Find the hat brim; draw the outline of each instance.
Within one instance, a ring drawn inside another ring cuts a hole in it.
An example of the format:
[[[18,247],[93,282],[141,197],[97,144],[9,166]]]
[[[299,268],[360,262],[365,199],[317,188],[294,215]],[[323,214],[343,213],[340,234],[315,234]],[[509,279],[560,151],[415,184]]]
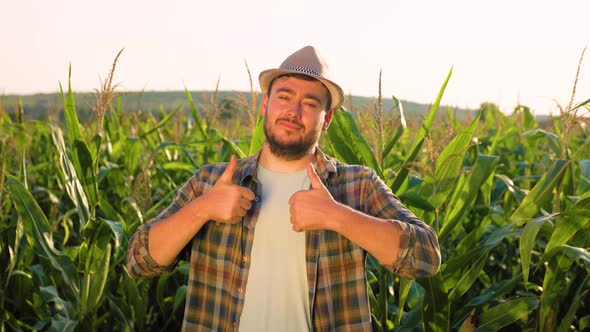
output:
[[[342,106],[344,98],[343,90],[335,83],[325,78],[315,75],[310,74],[303,72],[294,70],[278,69],[270,69],[261,72],[259,76],[259,83],[263,94],[267,94],[270,83],[276,78],[283,75],[288,74],[298,74],[308,76],[318,80],[327,88],[331,96],[332,102],[330,108],[334,110],[338,109]]]

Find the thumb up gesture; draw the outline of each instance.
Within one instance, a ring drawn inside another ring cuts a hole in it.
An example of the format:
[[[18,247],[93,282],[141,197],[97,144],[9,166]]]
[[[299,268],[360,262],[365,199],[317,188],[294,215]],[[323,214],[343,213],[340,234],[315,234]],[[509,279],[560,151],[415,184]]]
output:
[[[236,156],[232,156],[227,168],[210,190],[202,196],[206,200],[207,214],[207,219],[227,223],[234,223],[239,222],[242,218],[252,206],[251,201],[255,199],[255,194],[249,189],[232,183],[232,179],[237,165],[237,160]]]
[[[335,201],[328,190],[321,181],[311,163],[307,166],[307,171],[311,186],[311,189],[298,191],[292,195],[289,201],[291,218],[291,222],[294,231],[301,232],[299,231],[326,229],[327,227],[326,222],[330,221],[330,216],[334,213],[340,204]]]

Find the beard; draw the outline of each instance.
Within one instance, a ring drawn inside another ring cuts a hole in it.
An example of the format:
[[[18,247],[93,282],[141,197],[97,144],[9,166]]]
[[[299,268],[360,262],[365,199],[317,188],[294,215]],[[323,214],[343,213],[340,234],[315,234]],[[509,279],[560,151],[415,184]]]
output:
[[[318,143],[321,131],[318,127],[307,133],[304,132],[304,135],[295,141],[285,142],[282,141],[274,135],[269,124],[268,117],[264,117],[264,132],[266,140],[269,145],[272,154],[284,160],[290,161],[300,159],[306,155]]]

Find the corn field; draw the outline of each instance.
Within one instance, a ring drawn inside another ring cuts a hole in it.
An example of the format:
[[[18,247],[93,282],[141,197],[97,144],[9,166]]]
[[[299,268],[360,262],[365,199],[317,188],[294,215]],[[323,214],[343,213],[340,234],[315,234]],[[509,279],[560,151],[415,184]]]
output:
[[[462,120],[449,109],[441,115],[441,101],[452,72],[449,72],[425,117],[408,121],[401,102],[394,97],[395,111],[385,113],[375,102],[375,109],[356,111],[337,110],[326,136],[321,140],[322,150],[346,163],[367,165],[374,169],[413,212],[438,231],[443,260],[440,272],[432,278],[408,280],[387,272],[371,257],[367,258],[367,281],[374,331],[585,331],[590,330],[590,133],[588,115],[590,101],[559,107],[560,115],[540,124],[526,106],[518,106],[508,116],[489,103]],[[237,103],[250,118],[244,123],[215,121],[215,98],[208,106],[194,103],[192,94],[186,90],[186,106],[152,115],[122,108],[124,96],[115,94],[111,75],[96,92],[95,119],[80,121],[70,79],[63,94],[63,124],[23,120],[21,112],[11,115],[0,109],[0,331],[179,331],[182,321],[188,266],[183,262],[171,273],[154,279],[132,280],[127,274],[124,263],[128,239],[138,226],[153,217],[171,201],[179,187],[203,164],[228,160],[232,154],[242,157],[257,151],[264,141],[253,93],[249,102]]]

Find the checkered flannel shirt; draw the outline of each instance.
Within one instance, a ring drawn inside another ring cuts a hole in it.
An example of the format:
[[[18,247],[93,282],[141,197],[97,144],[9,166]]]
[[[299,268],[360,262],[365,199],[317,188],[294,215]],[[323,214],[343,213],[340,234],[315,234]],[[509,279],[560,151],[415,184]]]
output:
[[[250,257],[260,205],[256,199],[241,223],[231,224],[208,221],[186,247],[179,259],[191,260],[183,325],[184,331],[228,331],[237,330],[244,303],[244,297],[250,264]],[[314,331],[371,331],[371,322],[365,270],[366,251],[333,230],[306,231],[306,258],[311,316]],[[400,256],[389,269],[400,276],[416,278],[435,274],[440,266],[440,251],[436,234],[432,228],[420,220],[406,208],[372,169],[362,166],[346,165],[326,156],[318,149],[316,155],[316,171],[335,200],[367,214],[384,219],[396,226],[402,232],[399,239],[392,239],[392,246],[399,246]],[[172,270],[175,265],[163,266],[156,263],[148,252],[149,229],[153,223],[168,217],[211,188],[226,168],[227,162],[202,166],[183,186],[172,203],[155,218],[140,226],[129,241],[126,267],[133,278],[157,276]],[[260,191],[256,176],[258,154],[239,160],[232,182],[249,188],[259,197]]]

